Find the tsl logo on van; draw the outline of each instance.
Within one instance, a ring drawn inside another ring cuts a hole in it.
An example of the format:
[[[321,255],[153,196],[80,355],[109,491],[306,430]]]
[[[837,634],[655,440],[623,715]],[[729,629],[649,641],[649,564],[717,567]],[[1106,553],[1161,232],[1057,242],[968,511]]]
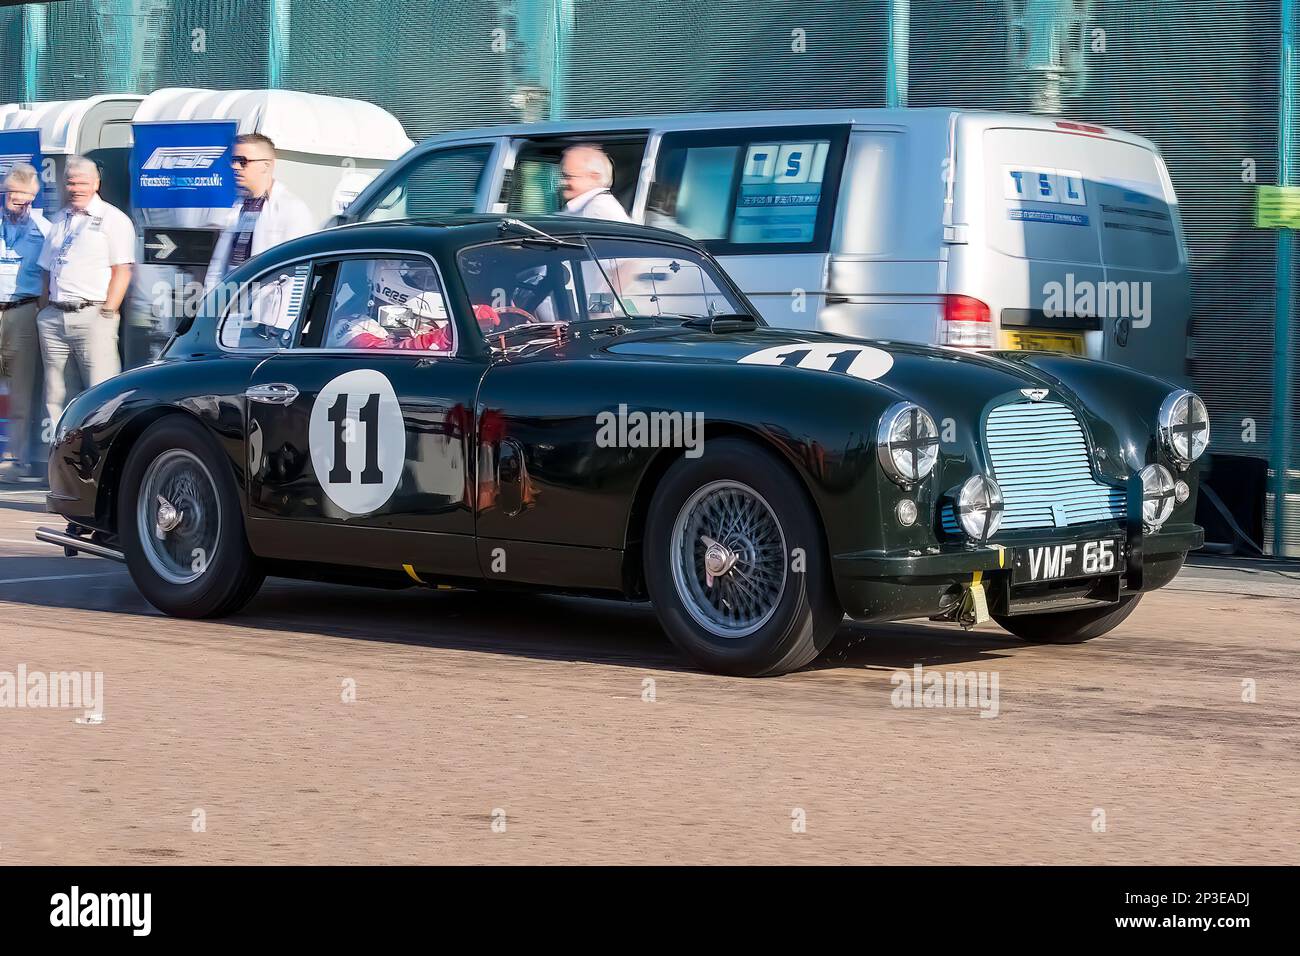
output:
[[[1003,166],[1004,198],[1010,201],[1044,203],[1072,206],[1087,206],[1084,181],[1080,171],[1037,167],[1015,167]],[[1018,208],[1008,209],[1008,218],[1017,221],[1086,226],[1090,224],[1086,214]]]

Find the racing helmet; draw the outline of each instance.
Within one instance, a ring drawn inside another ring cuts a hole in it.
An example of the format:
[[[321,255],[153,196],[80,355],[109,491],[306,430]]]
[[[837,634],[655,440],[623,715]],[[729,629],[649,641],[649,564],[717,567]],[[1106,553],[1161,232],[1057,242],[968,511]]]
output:
[[[440,288],[435,270],[430,263],[404,259],[383,259],[376,262],[370,281],[372,297],[378,305],[391,305],[404,306],[409,299],[427,292],[439,292]]]

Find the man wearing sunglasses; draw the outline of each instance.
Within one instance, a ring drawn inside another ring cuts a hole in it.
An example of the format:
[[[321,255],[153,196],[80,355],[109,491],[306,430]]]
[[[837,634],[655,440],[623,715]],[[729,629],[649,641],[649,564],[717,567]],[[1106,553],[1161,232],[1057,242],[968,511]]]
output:
[[[35,397],[36,375],[40,354],[37,326],[38,299],[43,291],[43,278],[39,259],[50,224],[32,205],[40,189],[39,173],[29,163],[16,163],[3,179],[3,211],[0,215],[0,376],[8,379],[9,401],[7,441],[0,467],[0,482],[17,482],[35,479],[31,467],[32,430],[30,416]]]
[[[273,246],[315,231],[317,227],[306,204],[274,178],[276,154],[272,139],[258,133],[248,133],[236,137],[232,155],[235,183],[241,197],[230,211],[214,250],[205,281],[206,290],[214,288],[231,272],[249,258]]]

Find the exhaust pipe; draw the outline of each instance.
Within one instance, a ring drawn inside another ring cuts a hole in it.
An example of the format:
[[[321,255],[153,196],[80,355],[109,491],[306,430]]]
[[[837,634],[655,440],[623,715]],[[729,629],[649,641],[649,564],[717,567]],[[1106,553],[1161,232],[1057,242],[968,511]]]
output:
[[[35,538],[39,541],[64,547],[65,554],[71,556],[78,552],[115,561],[121,563],[125,563],[125,558],[122,552],[69,534],[45,527],[38,527],[35,533]]]

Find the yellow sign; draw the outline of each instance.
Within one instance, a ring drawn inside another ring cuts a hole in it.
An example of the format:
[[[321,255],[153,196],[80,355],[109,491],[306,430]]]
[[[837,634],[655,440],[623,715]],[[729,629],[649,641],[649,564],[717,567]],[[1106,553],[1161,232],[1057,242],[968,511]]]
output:
[[[1300,228],[1300,186],[1286,186],[1265,185],[1257,187],[1256,226],[1262,228]]]

